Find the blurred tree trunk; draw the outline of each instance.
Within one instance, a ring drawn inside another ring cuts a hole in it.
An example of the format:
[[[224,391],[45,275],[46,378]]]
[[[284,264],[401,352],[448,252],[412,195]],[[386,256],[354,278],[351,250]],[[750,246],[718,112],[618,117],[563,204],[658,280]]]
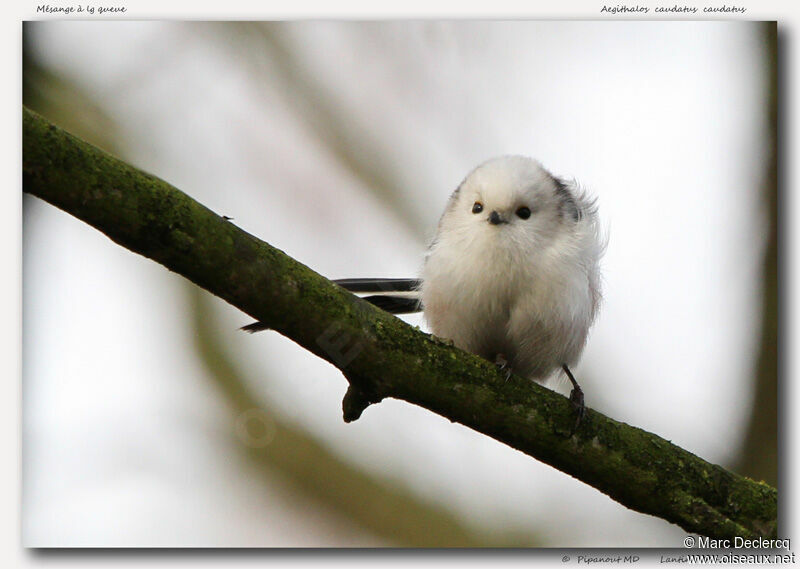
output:
[[[779,342],[778,309],[778,185],[777,180],[778,130],[777,115],[778,111],[777,22],[764,23],[763,32],[766,45],[765,53],[768,72],[765,92],[768,109],[769,152],[765,165],[763,192],[768,215],[768,233],[763,265],[762,325],[760,348],[754,379],[754,398],[749,425],[736,467],[737,471],[754,479],[777,485],[778,481],[778,346]]]

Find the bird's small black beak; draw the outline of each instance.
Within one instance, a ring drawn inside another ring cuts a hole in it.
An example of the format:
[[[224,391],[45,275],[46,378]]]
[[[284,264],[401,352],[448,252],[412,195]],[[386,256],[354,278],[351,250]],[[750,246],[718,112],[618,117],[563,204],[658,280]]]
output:
[[[496,212],[498,211],[492,211],[488,218],[489,223],[496,225],[508,223]]]

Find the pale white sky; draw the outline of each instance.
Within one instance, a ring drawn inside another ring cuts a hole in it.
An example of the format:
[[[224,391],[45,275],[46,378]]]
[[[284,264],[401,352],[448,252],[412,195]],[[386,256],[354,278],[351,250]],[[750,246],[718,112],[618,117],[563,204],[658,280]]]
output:
[[[654,432],[715,463],[733,459],[750,404],[749,384],[758,329],[759,282],[764,220],[759,191],[765,148],[762,53],[756,27],[744,22],[547,22],[496,23],[293,24],[287,32],[289,45],[330,107],[338,111],[365,155],[381,158],[401,189],[406,219],[394,214],[321,143],[306,119],[315,111],[286,96],[270,62],[247,65],[224,30],[193,24],[149,22],[62,22],[37,25],[38,50],[48,63],[79,81],[99,99],[125,132],[126,150],[134,163],[162,178],[331,279],[352,276],[414,276],[447,196],[474,165],[500,153],[533,155],[557,175],[575,178],[595,195],[610,238],[604,266],[605,303],[577,373],[592,408]],[[332,545],[353,538],[345,531],[336,534],[277,495],[264,497],[248,471],[237,468],[226,438],[234,427],[193,356],[182,279],[120,248],[68,215],[27,198],[24,282],[24,538],[28,545]],[[519,523],[569,546],[672,546],[684,532],[659,520],[628,511],[595,490],[486,438],[408,404],[390,400],[370,409],[353,425],[342,424],[339,405],[346,384],[337,370],[273,333],[246,336],[235,329],[249,318],[219,301],[219,308],[240,356],[260,363],[270,384],[255,385],[326,442],[368,469],[403,479],[422,494],[451,505],[478,524]],[[279,513],[290,520],[280,528],[270,521]]]

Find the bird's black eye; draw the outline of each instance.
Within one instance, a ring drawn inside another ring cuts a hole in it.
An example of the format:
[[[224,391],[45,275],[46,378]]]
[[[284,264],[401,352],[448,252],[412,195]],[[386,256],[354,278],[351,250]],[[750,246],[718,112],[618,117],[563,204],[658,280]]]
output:
[[[517,216],[521,218],[522,219],[527,219],[529,218],[531,214],[531,210],[527,207],[524,206],[519,208],[516,211]]]
[[[475,202],[472,208],[472,212],[473,214],[477,214],[483,211],[483,205],[479,202]]]

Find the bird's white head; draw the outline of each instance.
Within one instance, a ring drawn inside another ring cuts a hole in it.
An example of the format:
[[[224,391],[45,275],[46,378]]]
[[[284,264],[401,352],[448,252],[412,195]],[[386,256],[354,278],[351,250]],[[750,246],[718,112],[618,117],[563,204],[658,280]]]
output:
[[[552,175],[535,160],[522,156],[503,156],[485,162],[470,173],[453,194],[440,222],[439,233],[470,241],[478,239],[495,247],[535,246],[540,250],[549,243],[558,240],[559,235],[573,233],[575,224],[579,222],[584,214],[583,205],[570,185]]]

